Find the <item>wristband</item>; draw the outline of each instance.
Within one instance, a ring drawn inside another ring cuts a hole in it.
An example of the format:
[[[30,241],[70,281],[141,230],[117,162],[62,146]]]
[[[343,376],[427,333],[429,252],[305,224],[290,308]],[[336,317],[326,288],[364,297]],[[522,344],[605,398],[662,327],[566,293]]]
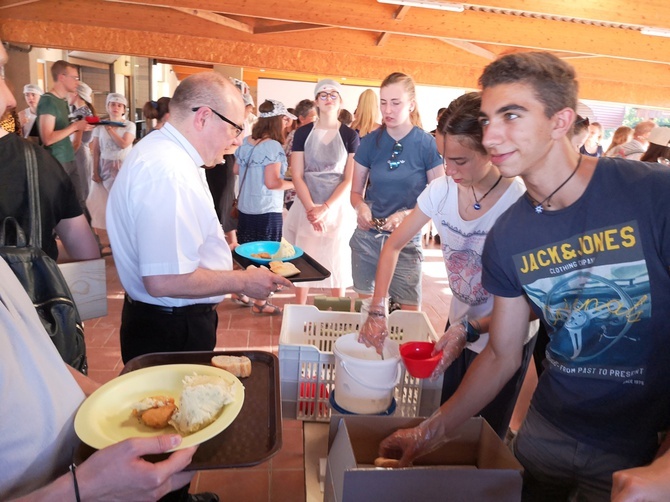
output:
[[[480,334],[479,330],[474,327],[465,317],[462,321],[466,331],[466,342],[471,343],[476,342],[480,338]]]
[[[386,316],[385,312],[379,312],[369,311],[368,313],[368,317],[378,317],[385,318]]]
[[[76,502],[81,502],[81,501],[78,484],[76,474],[76,467],[75,463],[71,463],[69,467],[70,472],[72,473],[73,479]]]

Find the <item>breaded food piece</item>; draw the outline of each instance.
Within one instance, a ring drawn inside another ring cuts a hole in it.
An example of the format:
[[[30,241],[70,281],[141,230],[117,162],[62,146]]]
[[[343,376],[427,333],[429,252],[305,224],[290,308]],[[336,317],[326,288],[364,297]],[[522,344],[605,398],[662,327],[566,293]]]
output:
[[[252,253],[251,256],[256,258],[265,259],[271,259],[272,257],[270,253],[266,252],[261,252],[259,253]]]
[[[221,355],[212,357],[211,361],[212,365],[225,370],[240,378],[244,378],[250,376],[252,371],[252,367],[250,359],[245,356],[236,356]]]
[[[147,426],[158,429],[167,427],[172,416],[177,407],[176,406],[173,398],[165,396],[152,396],[144,399],[133,406],[132,414]]]

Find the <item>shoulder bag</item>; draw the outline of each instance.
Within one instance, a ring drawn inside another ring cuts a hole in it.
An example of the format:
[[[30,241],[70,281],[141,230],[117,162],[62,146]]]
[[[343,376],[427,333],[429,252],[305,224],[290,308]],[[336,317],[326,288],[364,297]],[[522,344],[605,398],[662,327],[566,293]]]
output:
[[[2,222],[0,230],[0,254],[10,267],[28,294],[36,309],[42,323],[64,361],[84,374],[88,371],[83,326],[81,319],[69,288],[56,262],[41,250],[41,219],[37,162],[33,145],[27,141],[23,141],[26,163],[30,218],[30,232],[28,242],[22,228],[14,217],[8,216]],[[12,246],[8,241],[15,233],[15,242]]]

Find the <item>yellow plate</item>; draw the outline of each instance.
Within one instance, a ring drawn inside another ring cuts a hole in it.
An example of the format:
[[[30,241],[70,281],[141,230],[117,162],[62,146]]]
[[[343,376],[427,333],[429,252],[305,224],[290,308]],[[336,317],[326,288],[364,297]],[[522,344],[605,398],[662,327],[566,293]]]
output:
[[[162,395],[173,397],[178,405],[183,386],[182,381],[185,376],[192,374],[218,376],[233,386],[234,401],[224,407],[220,415],[213,423],[194,433],[183,437],[181,444],[172,451],[199,444],[215,436],[224,430],[234,421],[241,409],[244,401],[244,388],[240,380],[227,371],[212,366],[193,364],[174,364],[149,367],[130,372],[115,379],[100,387],[83,402],[76,415],[74,425],[75,431],[81,440],[96,449],[101,449],[131,437],[151,437],[163,434],[172,434],[177,432],[171,425],[163,429],[153,429],[142,424],[131,414],[133,404],[147,397]]]

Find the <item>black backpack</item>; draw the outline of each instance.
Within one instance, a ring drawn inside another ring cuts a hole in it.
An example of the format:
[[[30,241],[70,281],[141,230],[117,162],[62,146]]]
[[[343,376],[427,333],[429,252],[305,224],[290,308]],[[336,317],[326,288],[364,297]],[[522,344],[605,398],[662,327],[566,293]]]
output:
[[[0,229],[0,255],[8,264],[31,299],[46,330],[64,361],[84,374],[88,371],[83,325],[69,288],[57,264],[41,248],[41,226],[38,170],[34,147],[30,142],[24,141],[30,212],[30,233],[29,241],[15,218],[10,216],[5,218]],[[13,245],[7,242],[10,235],[15,235],[15,241]]]

